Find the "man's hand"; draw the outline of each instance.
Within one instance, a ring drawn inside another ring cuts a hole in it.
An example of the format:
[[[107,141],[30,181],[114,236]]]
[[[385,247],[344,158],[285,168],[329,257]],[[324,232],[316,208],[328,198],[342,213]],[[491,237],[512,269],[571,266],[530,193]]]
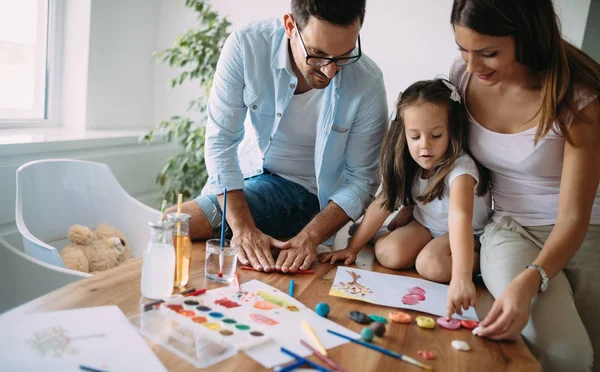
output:
[[[311,239],[306,235],[300,233],[295,237],[288,241],[290,245],[289,249],[282,250],[275,265],[276,269],[285,272],[294,272],[299,269],[304,270],[308,269],[317,256],[317,247],[319,243]]]
[[[270,250],[273,247],[285,250],[291,247],[290,242],[283,242],[273,238],[263,233],[255,227],[249,227],[241,230],[233,235],[232,242],[232,246],[236,247],[238,251],[238,258],[241,263],[245,265],[250,264],[255,270],[268,272],[275,269],[276,265]]]

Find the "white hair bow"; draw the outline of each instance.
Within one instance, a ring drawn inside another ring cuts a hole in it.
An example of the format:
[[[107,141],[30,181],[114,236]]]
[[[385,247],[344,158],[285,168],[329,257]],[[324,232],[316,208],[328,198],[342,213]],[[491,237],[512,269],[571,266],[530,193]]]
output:
[[[451,91],[451,93],[450,98],[454,101],[460,103],[461,103],[461,98],[459,93],[456,87],[451,83],[446,80],[442,80],[442,81]]]

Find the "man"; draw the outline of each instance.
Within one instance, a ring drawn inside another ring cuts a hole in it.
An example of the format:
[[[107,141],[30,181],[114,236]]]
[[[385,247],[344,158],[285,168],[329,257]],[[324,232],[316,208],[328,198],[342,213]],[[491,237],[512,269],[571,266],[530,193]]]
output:
[[[318,245],[332,237],[349,219],[358,219],[379,185],[377,171],[380,146],[386,128],[387,106],[382,73],[375,63],[361,53],[359,32],[365,15],[365,0],[346,0],[342,6],[337,0],[292,0],[291,13],[278,20],[253,23],[231,34],[225,44],[219,60],[208,104],[205,154],[209,180],[201,196],[182,205],[183,211],[192,215],[190,230],[192,239],[209,239],[220,230],[222,195],[227,188],[227,222],[233,234],[232,244],[238,247],[238,256],[241,263],[250,264],[257,270],[281,270],[285,272],[308,268],[316,257]],[[270,248],[282,249],[275,263]],[[273,237],[293,237],[284,243]],[[244,126],[245,117],[249,111],[250,122]]]

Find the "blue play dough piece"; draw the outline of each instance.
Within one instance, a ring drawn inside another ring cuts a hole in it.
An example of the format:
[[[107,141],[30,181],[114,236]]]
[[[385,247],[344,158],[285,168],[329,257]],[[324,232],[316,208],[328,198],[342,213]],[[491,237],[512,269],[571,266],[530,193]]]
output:
[[[323,317],[327,317],[327,316],[329,313],[330,309],[329,305],[323,302],[316,304],[315,310],[317,314]]]
[[[366,327],[362,329],[361,334],[361,339],[365,340],[363,341],[371,342],[374,336],[374,331],[371,329],[367,327]]]

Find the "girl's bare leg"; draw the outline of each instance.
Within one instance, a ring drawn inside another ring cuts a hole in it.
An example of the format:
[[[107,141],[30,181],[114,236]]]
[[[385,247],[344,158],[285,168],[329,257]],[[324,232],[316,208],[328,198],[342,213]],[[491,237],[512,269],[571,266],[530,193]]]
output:
[[[413,267],[419,252],[432,240],[429,230],[414,220],[408,224],[378,238],[375,243],[375,255],[378,261],[385,267],[392,269],[403,269]]]
[[[428,280],[439,282],[449,282],[451,278],[452,268],[452,259],[450,247],[449,234],[446,233],[431,240],[417,256],[415,265],[418,273]],[[479,242],[475,239],[475,251],[473,263],[473,272],[479,272]]]

